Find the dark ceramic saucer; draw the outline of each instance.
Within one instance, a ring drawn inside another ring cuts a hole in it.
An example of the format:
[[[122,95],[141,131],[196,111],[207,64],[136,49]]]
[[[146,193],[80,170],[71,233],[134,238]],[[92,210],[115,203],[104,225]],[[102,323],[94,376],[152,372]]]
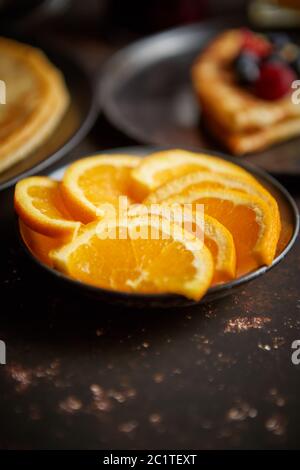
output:
[[[279,204],[281,214],[282,224],[291,227],[290,233],[288,239],[279,244],[280,248],[273,262],[270,266],[264,266],[232,281],[214,286],[209,289],[207,293],[199,302],[199,304],[209,302],[223,297],[236,292],[243,285],[257,278],[277,265],[286,255],[290,250],[295,242],[299,229],[299,215],[297,207],[294,201],[288,192],[279,182],[262,170],[245,163],[241,163],[240,166],[246,169],[264,185],[276,198]],[[28,255],[41,270],[56,278],[58,282],[62,283],[67,287],[80,291],[85,294],[106,302],[120,304],[136,308],[142,308],[157,307],[162,308],[181,307],[197,303],[182,296],[170,294],[135,294],[115,291],[99,288],[79,282],[45,265],[34,256],[26,245],[19,232],[19,238],[22,245]],[[122,153],[138,155],[142,157],[162,148],[141,146],[139,147],[130,147],[110,150],[105,152],[99,152],[99,155],[103,154]],[[62,167],[53,172],[49,172],[48,175],[56,179],[61,179],[66,167]],[[218,156],[225,160],[236,163],[235,159],[219,153],[212,154]]]

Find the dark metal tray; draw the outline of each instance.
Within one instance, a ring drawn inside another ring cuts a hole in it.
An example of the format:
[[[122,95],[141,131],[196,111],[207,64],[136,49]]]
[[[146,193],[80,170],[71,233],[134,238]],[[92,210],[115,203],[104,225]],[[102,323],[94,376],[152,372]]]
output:
[[[181,27],[140,40],[116,53],[107,64],[102,76],[101,87],[101,102],[106,115],[112,123],[126,134],[140,142],[152,144],[218,150],[222,148],[206,131],[201,120],[201,112],[192,88],[190,76],[190,68],[195,58],[210,40],[223,29],[245,25],[239,21],[209,22]],[[300,176],[300,138],[296,138],[263,151],[244,157],[237,157],[238,160],[251,162],[276,175],[285,176]],[[297,35],[292,38],[297,41]]]

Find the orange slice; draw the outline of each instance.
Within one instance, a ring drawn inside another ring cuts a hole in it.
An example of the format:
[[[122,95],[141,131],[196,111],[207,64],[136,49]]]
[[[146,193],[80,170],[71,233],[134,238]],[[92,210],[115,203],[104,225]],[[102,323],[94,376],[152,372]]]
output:
[[[15,188],[14,201],[15,209],[18,214],[25,224],[33,230],[44,235],[52,237],[69,237],[75,235],[81,224],[73,220],[69,214],[63,202],[59,188],[60,183],[47,177],[29,177],[18,182]]]
[[[104,215],[103,205],[107,203],[117,205],[119,196],[124,195],[128,195],[130,186],[130,176],[131,170],[139,164],[140,158],[135,156],[119,155],[102,155],[88,157],[77,161],[68,167],[64,175],[61,188],[64,200],[70,212],[75,217],[85,223],[90,222]]]
[[[251,177],[251,180],[248,176],[235,174],[236,175],[209,172],[205,171],[199,171],[187,174],[179,178],[172,180],[159,188],[147,197],[145,203],[150,204],[155,203],[159,203],[167,199],[178,195],[183,197],[186,193],[196,192],[199,190],[207,188],[210,189],[222,188],[227,189],[234,189],[248,194],[257,196],[267,202],[273,212],[274,222],[277,224],[279,236],[281,226],[279,209],[276,201],[274,198],[258,181]]]
[[[20,218],[19,221],[19,227],[21,236],[26,245],[31,253],[42,262],[49,266],[53,267],[53,262],[49,256],[49,252],[54,249],[57,249],[65,243],[65,240],[60,238],[55,238],[46,236],[34,231],[24,224]]]
[[[149,293],[173,293],[180,294],[198,301],[205,293],[210,286],[213,274],[213,260],[210,251],[204,246],[202,242],[190,233],[181,229],[177,224],[172,224],[160,217],[152,217],[150,222],[147,217],[131,217],[125,222],[112,219],[99,222],[94,222],[86,226],[82,234],[70,243],[50,253],[54,263],[57,269],[85,283],[100,287],[119,291]],[[143,237],[136,235],[142,231]]]
[[[214,284],[227,281],[234,278],[236,274],[236,251],[234,241],[232,235],[226,227],[213,217],[206,214],[204,216],[204,243],[209,249],[213,257],[215,265],[215,270],[212,284]]]
[[[130,207],[128,211],[128,216],[136,216],[139,214],[145,217],[147,212],[149,217],[153,215],[167,218],[173,222],[179,223],[187,230],[189,230],[197,236],[198,234],[202,240],[209,249],[213,257],[215,269],[212,284],[227,281],[234,278],[236,273],[236,252],[233,238],[228,229],[214,218],[206,214],[200,215],[197,219],[195,211],[190,211],[186,208],[184,213],[179,214],[182,216],[176,221],[172,212],[167,216],[166,207],[161,204],[154,205],[147,207],[143,205],[135,204]],[[196,230],[195,224],[199,225]],[[183,216],[187,216],[186,220]]]
[[[221,173],[233,175],[243,175],[249,179],[254,179],[247,171],[232,163],[220,158],[200,153],[193,153],[188,151],[175,149],[165,151],[157,152],[143,158],[139,166],[133,170],[131,174],[133,187],[132,191],[136,199],[139,201],[143,200],[149,193],[155,190],[162,185],[173,179],[195,171],[209,171],[214,173]]]
[[[165,200],[169,204],[176,202],[182,204],[191,204],[195,207],[196,204],[203,204],[205,213],[215,218],[225,226],[231,233],[233,237],[237,254],[237,274],[239,275],[256,268],[261,265],[269,265],[273,261],[279,236],[277,224],[274,218],[274,214],[268,203],[255,195],[240,192],[232,189],[206,188],[200,188],[196,191],[191,190],[182,195],[177,195]]]

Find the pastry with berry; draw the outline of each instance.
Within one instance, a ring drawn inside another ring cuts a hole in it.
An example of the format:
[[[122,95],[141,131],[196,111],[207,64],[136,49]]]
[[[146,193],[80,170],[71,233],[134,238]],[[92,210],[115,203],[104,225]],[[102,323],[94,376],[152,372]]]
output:
[[[281,141],[300,135],[300,105],[291,98],[296,88],[300,83],[295,82],[300,78],[300,49],[285,35],[280,33],[263,36],[246,29],[237,29],[223,32],[204,50],[196,60],[192,68],[192,77],[194,88],[199,99],[203,116],[207,125],[212,132],[233,154],[238,155],[259,151]]]

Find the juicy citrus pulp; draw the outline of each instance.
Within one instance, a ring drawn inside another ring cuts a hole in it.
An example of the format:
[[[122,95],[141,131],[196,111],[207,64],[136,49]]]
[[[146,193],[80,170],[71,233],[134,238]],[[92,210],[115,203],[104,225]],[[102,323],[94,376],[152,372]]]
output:
[[[198,191],[220,189],[231,189],[259,197],[269,205],[273,215],[273,221],[272,226],[278,238],[280,233],[281,227],[279,208],[275,199],[258,181],[249,179],[243,175],[231,175],[219,173],[214,174],[210,172],[203,172],[197,171],[172,180],[159,188],[148,196],[144,202],[147,204],[155,204],[160,203],[170,198],[179,198],[183,200],[186,194],[188,199],[191,193],[197,194]]]
[[[142,162],[131,172],[133,188],[132,191],[136,199],[139,201],[143,200],[150,193],[162,185],[173,179],[195,171],[209,171],[215,173],[222,173],[230,175],[244,175],[247,179],[255,180],[247,171],[232,163],[220,158],[200,153],[194,153],[183,150],[173,149],[154,153],[142,159]]]
[[[25,224],[33,230],[47,236],[60,237],[66,236],[67,237],[72,236],[76,233],[80,226],[80,222],[73,221],[66,208],[60,192],[60,183],[47,177],[29,177],[18,182],[15,188],[14,203],[16,211]]]
[[[66,205],[73,216],[84,223],[88,223],[104,215],[102,208],[104,204],[110,204],[117,205],[119,196],[129,196],[130,188],[130,178],[131,170],[140,163],[140,157],[121,155],[106,155],[88,157],[77,161],[68,167],[63,177],[61,190]]]
[[[73,241],[57,250],[51,251],[51,256],[57,269],[83,282],[104,288],[130,292],[155,293],[167,292],[181,294],[196,300],[200,299],[210,286],[213,274],[213,262],[211,253],[198,239],[191,234],[183,231],[175,224],[167,224],[160,218],[151,218],[150,224],[148,218],[133,217],[128,220],[127,225],[111,220],[105,224],[97,222],[87,225],[85,231]],[[156,230],[160,237],[156,239],[150,237],[143,239],[136,236],[136,232],[142,228],[149,230]],[[116,230],[123,233],[122,238],[115,238]]]
[[[179,216],[177,220],[171,210],[167,211],[167,207],[162,204],[152,205],[147,208],[143,205],[136,204],[130,207],[128,211],[128,217],[133,216],[142,215],[146,218],[145,209],[147,209],[147,214],[150,219],[153,215],[165,218],[182,226],[185,230],[189,231],[199,237],[209,249],[214,259],[214,274],[212,284],[214,284],[234,278],[236,273],[236,251],[232,235],[227,228],[214,218],[206,214],[201,213],[197,218],[197,211],[192,211],[186,208],[177,215]]]
[[[165,201],[170,204],[175,202],[183,204],[204,204],[204,213],[213,217],[223,224],[231,233],[233,237],[236,249],[237,259],[237,274],[240,275],[248,271],[255,269],[261,265],[268,265],[273,261],[279,236],[277,224],[274,220],[274,216],[272,211],[268,204],[259,197],[233,190],[200,188],[196,191],[191,191],[181,196],[173,196]]]
[[[41,261],[47,265],[53,267],[53,263],[49,255],[50,251],[58,248],[64,244],[65,240],[60,238],[54,237],[49,237],[35,231],[30,228],[19,218],[19,227],[22,238],[29,250],[34,255]]]

